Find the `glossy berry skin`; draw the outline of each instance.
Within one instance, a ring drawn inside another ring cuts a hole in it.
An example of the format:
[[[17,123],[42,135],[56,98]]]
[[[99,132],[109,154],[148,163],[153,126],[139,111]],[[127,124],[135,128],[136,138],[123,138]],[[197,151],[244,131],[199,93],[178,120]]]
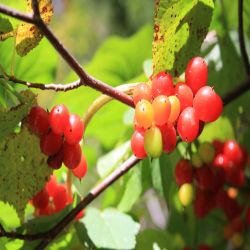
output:
[[[184,83],[180,82],[181,83],[177,83],[175,87],[175,94],[178,99],[179,99],[180,103],[180,109],[181,111],[185,109],[187,107],[192,107],[193,103],[193,93],[190,87]]]
[[[177,130],[179,134],[183,141],[190,142],[194,141],[198,135],[199,129],[199,120],[194,109],[191,107],[187,107],[189,108],[185,108],[180,115],[177,124]]]
[[[176,121],[180,113],[180,103],[179,99],[175,96],[169,96],[169,100],[171,105],[171,111],[169,117],[168,122],[173,123]]]
[[[165,95],[167,96],[174,95],[174,87],[172,77],[170,74],[164,72],[160,72],[153,78],[152,83],[152,92],[153,98],[154,98],[160,95]]]
[[[186,206],[190,205],[193,200],[194,196],[194,192],[193,185],[189,183],[185,183],[181,185],[178,192],[178,196],[180,201],[182,205],[182,206],[186,207]]]
[[[171,109],[171,105],[169,100],[167,96],[163,95],[159,95],[153,100],[152,104],[154,115],[154,121],[156,125],[162,125],[166,123],[168,121]]]
[[[64,143],[63,148],[63,162],[66,167],[70,169],[74,169],[79,164],[81,160],[82,152],[81,148],[79,144],[73,145],[67,144],[69,143]]]
[[[70,115],[68,109],[62,104],[54,106],[50,112],[49,117],[50,126],[54,133],[59,135],[63,134],[69,122],[69,117]]]
[[[53,200],[55,207],[55,211],[57,212],[61,210],[66,206],[68,198],[68,194],[67,190],[66,185],[62,184],[59,184],[56,189],[53,195]]]
[[[199,89],[199,90],[196,94],[193,101],[193,106],[196,112],[198,117],[201,121],[208,122],[212,122],[218,119],[222,112],[223,108],[223,104],[221,99],[219,95],[217,95],[213,88],[208,86],[206,86]]]
[[[148,156],[153,158],[157,158],[161,156],[163,148],[163,144],[161,132],[159,128],[157,127],[152,127],[146,131],[144,137],[144,145],[145,151],[146,151]]]
[[[48,156],[55,155],[60,149],[62,145],[63,141],[62,137],[60,135],[56,134],[52,131],[50,131],[50,132],[44,135],[40,138],[40,147],[43,153]]]
[[[146,129],[150,128],[153,122],[154,117],[152,104],[148,101],[143,99],[144,100],[139,101],[136,106],[135,109],[135,119],[139,127]]]
[[[173,124],[169,123],[159,126],[159,127],[161,131],[163,143],[163,151],[167,153],[169,153],[173,151],[176,147],[177,140],[176,131],[176,130]]]
[[[229,140],[225,142],[223,148],[223,152],[226,157],[233,162],[236,166],[240,166],[244,165],[244,157],[243,152],[240,146],[236,141],[232,140]]]
[[[192,166],[187,160],[183,159],[181,159],[177,164],[175,168],[175,179],[178,186],[180,186],[184,184],[185,183],[192,183],[193,179],[193,171]]]
[[[88,167],[87,166],[87,162],[85,157],[83,153],[81,159],[81,160],[79,164],[78,164],[76,168],[72,169],[72,172],[74,175],[75,176],[79,179],[81,180],[81,179],[86,175]]]
[[[208,77],[208,74],[207,65],[204,59],[200,57],[195,57],[191,59],[188,64],[185,73],[185,79],[186,83],[192,90],[194,94],[202,87],[206,85]]]
[[[38,106],[34,106],[30,111],[28,118],[29,125],[32,131],[37,134],[40,135],[46,134],[48,132],[49,128],[49,114],[42,108]]]
[[[38,208],[42,209],[47,207],[49,202],[49,195],[46,189],[43,189],[35,195],[32,200],[33,204],[36,208]]]
[[[47,163],[50,168],[54,169],[58,169],[62,166],[63,160],[63,147],[61,147],[61,148],[55,155],[49,156],[48,160],[47,158]]]
[[[143,83],[141,83],[136,86],[135,87],[133,93],[133,99],[135,106],[140,100],[144,99],[150,101],[152,100],[152,93],[151,86],[149,84]]]
[[[69,118],[69,122],[65,129],[64,133],[65,139],[68,144],[78,144],[81,140],[83,136],[84,130],[84,125],[81,119],[78,115],[74,114],[70,114]]]
[[[145,132],[138,131],[136,130],[133,134],[131,140],[131,148],[133,153],[137,158],[142,159],[146,157],[147,155],[147,154],[144,148],[144,136]]]

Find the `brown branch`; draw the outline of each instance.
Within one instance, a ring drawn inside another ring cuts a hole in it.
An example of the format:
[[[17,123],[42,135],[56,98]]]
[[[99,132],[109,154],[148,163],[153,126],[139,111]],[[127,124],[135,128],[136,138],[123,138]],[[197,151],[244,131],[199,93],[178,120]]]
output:
[[[13,232],[6,232],[0,223],[0,238],[5,237],[13,239],[18,239],[32,241],[40,239],[45,239],[38,245],[37,249],[43,249],[63,230],[67,225],[73,221],[77,214],[81,211],[95,199],[113,183],[122,176],[129,170],[137,164],[141,160],[133,156],[131,156],[128,160],[121,164],[121,166],[119,167],[94,188],[79,202],[77,206],[73,209],[59,222],[51,229],[49,231],[35,234],[24,234]]]
[[[222,97],[224,106],[225,106],[233,101],[239,97],[243,94],[250,90],[250,78],[247,79],[247,80],[229,92]]]
[[[34,15],[25,14],[1,4],[0,7],[0,12],[5,14],[27,22],[35,24],[43,34],[50,42],[51,44],[61,56],[68,64],[80,78],[81,82],[85,85],[90,87],[124,103],[129,106],[133,107],[134,106],[132,98],[124,93],[101,81],[93,77],[87,73],[73,56],[63,45],[43,21],[40,17],[39,10],[37,10],[38,3],[37,0],[32,0],[32,6],[34,9]]]
[[[48,84],[38,83],[34,83],[22,80],[17,78],[13,76],[6,75],[4,76],[0,76],[0,78],[7,78],[8,80],[18,84],[21,84],[29,88],[34,88],[44,90],[51,90],[59,92],[60,91],[66,92],[67,91],[78,88],[84,85],[81,80],[75,80],[77,81],[66,84],[62,84],[52,83]]]
[[[34,23],[33,15],[31,14],[27,14],[16,10],[2,4],[0,4],[0,13],[2,13],[15,18],[29,23]]]
[[[243,0],[238,0],[238,32],[240,48],[241,54],[244,62],[245,70],[248,76],[250,76],[250,65],[248,55],[246,49],[246,47],[244,37],[244,32],[243,15]]]

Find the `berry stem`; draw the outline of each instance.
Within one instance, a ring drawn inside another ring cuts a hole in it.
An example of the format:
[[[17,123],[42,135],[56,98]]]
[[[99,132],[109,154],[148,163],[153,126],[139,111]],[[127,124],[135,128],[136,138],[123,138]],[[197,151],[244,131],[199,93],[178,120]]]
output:
[[[102,107],[108,103],[113,100],[113,98],[109,96],[105,95],[101,95],[93,101],[94,102],[90,105],[83,118],[84,126],[85,124],[85,129],[97,111],[99,111]],[[133,93],[133,91],[134,87],[139,83],[131,83],[127,84],[124,84],[117,87],[115,88],[122,92],[127,94],[128,95],[132,95]]]

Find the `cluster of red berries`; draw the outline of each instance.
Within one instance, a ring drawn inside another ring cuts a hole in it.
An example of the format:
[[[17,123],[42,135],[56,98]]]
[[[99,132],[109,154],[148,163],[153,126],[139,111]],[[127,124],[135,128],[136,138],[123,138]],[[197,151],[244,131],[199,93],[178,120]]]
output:
[[[40,146],[41,150],[48,158],[47,162],[49,167],[54,169],[58,169],[62,166],[62,162],[68,168],[72,170],[73,174],[80,179],[84,177],[86,173],[87,169],[87,164],[86,159],[81,149],[80,142],[83,136],[84,130],[84,125],[82,121],[78,115],[74,114],[70,114],[66,106],[62,105],[55,105],[49,113],[41,107],[37,106],[32,107],[28,117],[28,121],[30,129],[40,137]]]
[[[198,245],[198,250],[212,250],[212,248],[210,246],[203,244],[199,246]],[[184,250],[191,250],[193,249],[189,247],[185,247],[185,248],[182,249]]]
[[[176,166],[175,171],[175,178],[176,182],[179,187],[179,198],[183,206],[188,206],[193,200],[194,212],[197,218],[202,218],[215,209],[221,209],[228,221],[228,223],[224,229],[224,235],[226,239],[230,239],[234,246],[237,247],[243,243],[242,233],[248,228],[250,228],[250,206],[247,204],[241,204],[238,194],[243,186],[245,185],[245,168],[248,163],[248,154],[246,149],[233,140],[229,140],[224,143],[218,140],[214,140],[213,143],[204,143],[198,146],[197,152],[191,154],[191,160],[181,159]]]
[[[32,198],[31,203],[35,208],[35,216],[50,215],[60,211],[73,202],[73,197],[69,195],[69,193],[65,184],[59,184],[56,179],[56,176],[52,175],[49,180],[41,191],[39,192]],[[82,211],[77,215],[76,219],[80,219],[83,215],[83,211]]]
[[[172,77],[169,73],[161,72],[154,76],[149,83],[141,83],[135,87],[133,97],[135,108],[135,116],[134,121],[135,131],[131,139],[131,147],[135,156],[139,158],[143,158],[147,156],[153,157],[159,157],[163,151],[167,153],[171,152],[176,146],[176,130],[183,141],[190,142],[194,141],[201,132],[205,122],[213,122],[222,114],[223,104],[221,98],[216,93],[212,87],[206,86],[208,75],[207,65],[203,58],[199,57],[195,57],[189,61],[185,73],[185,82],[179,82],[174,86]]]

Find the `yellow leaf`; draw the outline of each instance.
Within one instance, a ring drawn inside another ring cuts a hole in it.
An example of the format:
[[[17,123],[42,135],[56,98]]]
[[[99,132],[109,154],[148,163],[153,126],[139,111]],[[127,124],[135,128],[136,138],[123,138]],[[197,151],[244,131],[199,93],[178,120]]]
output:
[[[16,42],[16,50],[19,56],[24,56],[37,46],[43,37],[43,36],[39,29],[33,24],[23,22],[17,27]],[[41,17],[44,22],[48,25],[50,22],[51,18],[53,14],[53,9],[52,0],[39,0],[39,8]],[[27,0],[27,12],[32,12],[31,0]]]

